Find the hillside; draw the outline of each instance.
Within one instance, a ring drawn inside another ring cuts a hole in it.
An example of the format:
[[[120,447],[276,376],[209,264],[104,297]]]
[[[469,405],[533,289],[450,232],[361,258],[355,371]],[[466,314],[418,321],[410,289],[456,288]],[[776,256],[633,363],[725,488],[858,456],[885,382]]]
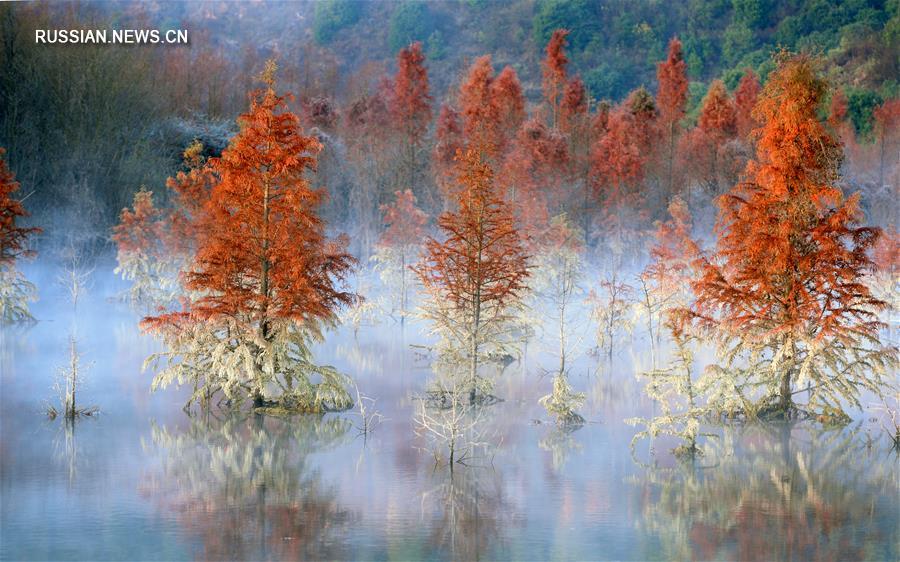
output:
[[[141,184],[162,192],[165,179],[179,168],[181,150],[194,138],[200,138],[211,155],[224,147],[265,59],[279,59],[281,85],[296,95],[298,106],[326,99],[329,110],[340,118],[351,103],[377,90],[384,77],[395,73],[397,49],[413,41],[423,41],[435,118],[441,103],[454,100],[462,74],[477,56],[491,54],[496,69],[509,65],[517,72],[526,102],[532,109],[540,103],[542,51],[553,29],[568,28],[569,71],[582,77],[595,109],[599,100],[618,102],[638,86],[656,93],[656,64],[665,58],[667,43],[675,35],[682,41],[689,85],[686,125],[694,122],[711,80],[721,78],[732,91],[747,67],[764,80],[773,67],[772,54],[781,48],[817,53],[829,84],[846,94],[848,116],[863,141],[871,137],[872,109],[899,93],[900,0],[798,1],[751,0],[627,1],[554,0],[389,2],[323,0],[319,2],[183,2],[54,4],[40,3],[0,5],[0,146],[8,147],[8,162],[34,196],[29,204],[37,216],[57,213],[62,200],[98,225],[110,225]],[[126,47],[34,45],[34,28],[123,27],[188,28],[191,45]]]

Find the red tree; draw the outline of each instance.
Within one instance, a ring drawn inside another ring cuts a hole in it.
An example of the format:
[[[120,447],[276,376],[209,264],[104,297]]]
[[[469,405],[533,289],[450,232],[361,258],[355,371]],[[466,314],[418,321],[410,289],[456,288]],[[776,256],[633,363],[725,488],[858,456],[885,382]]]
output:
[[[425,58],[421,42],[415,42],[399,52],[397,59],[397,72],[394,78],[391,111],[395,126],[400,134],[401,153],[403,164],[402,177],[405,184],[415,190],[420,187],[418,177],[423,167],[421,161],[424,157],[421,153],[423,149],[424,138],[432,118],[431,101],[429,90],[428,72],[424,65]]]
[[[567,71],[568,59],[565,53],[569,31],[564,29],[557,29],[553,33],[545,49],[545,58],[542,64],[542,87],[545,101],[549,111],[548,120],[551,128],[556,128],[559,124],[561,109],[567,83]]]
[[[859,226],[858,195],[845,199],[837,184],[841,147],[816,116],[825,92],[825,84],[816,74],[813,60],[806,56],[781,56],[757,105],[755,116],[764,124],[758,133],[756,160],[747,164],[746,180],[721,199],[716,255],[702,265],[703,275],[694,285],[696,296],[695,316],[706,327],[715,327],[724,340],[748,352],[750,361],[745,389],[757,383],[766,389],[767,406],[790,417],[794,384],[808,379],[816,386],[811,399],[839,411],[843,399],[855,404],[861,387],[880,392],[879,379],[888,357],[877,347],[879,325],[875,314],[884,304],[874,298],[861,279],[874,265],[867,253],[880,235],[878,230]]]
[[[639,191],[639,185],[645,174],[645,166],[649,159],[655,125],[656,113],[652,98],[644,89],[638,89],[631,93],[624,103],[610,113],[606,125],[606,131],[594,148],[592,155],[592,174],[595,194],[604,204],[613,205],[623,201]]]
[[[426,234],[425,226],[428,220],[428,215],[416,206],[416,198],[411,190],[395,191],[395,202],[381,206],[386,227],[379,243],[381,247],[392,252],[396,268],[395,273],[399,274],[400,309],[401,321],[405,320],[407,309],[408,294],[407,285],[407,270],[412,261],[418,259],[418,253]]]
[[[506,318],[507,308],[519,300],[525,291],[528,274],[526,255],[515,227],[512,212],[495,183],[492,170],[477,150],[470,149],[459,155],[460,185],[456,199],[459,210],[443,213],[438,220],[438,226],[446,237],[443,241],[428,238],[424,260],[414,268],[438,307],[434,318],[454,334],[458,344],[464,348],[469,369],[467,382],[470,390],[470,403],[475,403],[479,362],[483,347],[493,342]]]
[[[506,65],[491,84],[491,102],[496,110],[497,125],[498,153],[504,153],[508,140],[513,138],[526,117],[525,108],[525,103],[520,82],[514,69]]]
[[[835,89],[831,97],[829,110],[828,123],[835,131],[840,125],[846,121],[848,110],[848,100],[842,89]]]
[[[26,248],[27,237],[42,231],[38,228],[28,228],[15,225],[17,220],[29,216],[21,202],[12,196],[20,187],[13,174],[9,169],[4,158],[5,149],[0,148],[0,266],[12,266],[17,258],[29,256],[33,253]]]
[[[315,169],[316,153],[322,148],[316,138],[302,135],[298,117],[286,109],[285,98],[274,91],[274,63],[270,62],[262,78],[268,87],[252,94],[250,110],[239,117],[240,130],[220,157],[208,162],[215,179],[210,195],[196,216],[197,248],[193,266],[185,275],[186,288],[199,294],[185,311],[145,319],[144,325],[151,330],[177,332],[192,324],[228,325],[229,338],[237,338],[258,352],[253,368],[245,367],[246,384],[256,404],[262,402],[266,378],[284,374],[278,370],[291,368],[284,364],[266,365],[265,355],[286,330],[297,329],[306,334],[317,334],[320,324],[334,321],[337,309],[354,301],[355,296],[338,288],[352,266],[354,259],[344,251],[345,240],[328,240],[317,212],[326,192],[312,188],[306,174]],[[316,407],[322,407],[317,393]]]
[[[723,169],[724,154],[728,149],[727,143],[736,136],[736,111],[723,82],[716,79],[711,85],[703,103],[697,125],[683,140],[680,152],[685,161],[684,166],[690,173],[690,180],[698,181],[710,191],[716,194],[719,190],[720,178],[726,170]]]
[[[657,64],[658,91],[656,101],[659,112],[660,129],[664,131],[666,146],[665,150],[666,182],[669,195],[673,192],[675,172],[674,168],[676,141],[679,131],[679,124],[684,117],[687,102],[688,82],[686,71],[686,64],[683,58],[681,42],[676,38],[672,38],[669,44],[667,59]]]
[[[497,123],[497,108],[493,101],[492,85],[494,81],[494,74],[490,55],[485,55],[477,58],[471,66],[465,79],[460,87],[459,96],[460,111],[462,118],[464,134],[469,147],[477,147],[486,155],[490,157],[496,157],[499,151]]]
[[[175,177],[169,177],[165,185],[174,195],[173,207],[169,218],[170,224],[160,234],[168,252],[174,256],[187,256],[193,253],[196,248],[196,219],[209,198],[214,178],[202,155],[203,147],[199,141],[195,141],[182,153],[186,170],[178,172]]]
[[[113,227],[112,241],[116,244],[120,254],[135,253],[150,255],[159,255],[163,250],[161,240],[163,236],[163,212],[154,205],[151,192],[142,188],[135,194],[132,209],[125,208],[121,211],[119,223]]]
[[[435,143],[432,155],[432,166],[437,183],[445,198],[449,197],[455,184],[455,156],[464,146],[463,128],[460,122],[459,114],[451,105],[443,104],[437,122],[435,133]]]
[[[756,129],[759,125],[753,113],[761,87],[757,77],[753,71],[748,68],[742,77],[734,93],[736,114],[736,120],[737,132],[740,138],[744,139],[748,138],[752,130]]]
[[[588,109],[589,101],[587,92],[584,84],[580,76],[576,76],[567,83],[565,87],[560,105],[559,122],[559,128],[562,133],[570,135],[575,135],[584,124],[588,115]]]
[[[550,226],[550,217],[559,212],[566,198],[564,191],[565,169],[568,158],[566,140],[563,136],[547,127],[539,119],[531,119],[522,126],[504,163],[501,184],[506,188],[518,214],[518,222],[526,240],[535,243],[540,243],[542,236]]]

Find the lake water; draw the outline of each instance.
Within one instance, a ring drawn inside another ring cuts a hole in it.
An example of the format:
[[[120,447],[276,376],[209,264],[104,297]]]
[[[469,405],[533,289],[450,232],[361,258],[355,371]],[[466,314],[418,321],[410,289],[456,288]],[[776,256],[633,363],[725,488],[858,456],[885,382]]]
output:
[[[348,329],[336,331],[317,349],[318,359],[351,374],[385,420],[365,438],[358,432],[359,417],[351,413],[283,419],[248,415],[186,415],[181,409],[186,394],[172,389],[150,394],[151,374],[141,372],[142,361],[157,345],[136,328],[137,314],[107,299],[112,289],[95,287],[73,316],[70,304],[47,288],[33,310],[41,322],[26,330],[0,331],[0,557],[4,560],[210,559],[573,560],[739,559],[744,560],[897,560],[900,556],[900,510],[897,457],[889,448],[875,412],[853,412],[856,421],[844,429],[821,431],[810,425],[711,428],[719,437],[693,466],[680,465],[667,451],[675,444],[657,441],[653,458],[642,443],[633,458],[629,445],[635,429],[622,420],[652,411],[633,372],[649,362],[639,337],[619,347],[612,368],[587,354],[577,360],[570,375],[573,386],[587,393],[586,426],[564,434],[549,424],[537,398],[550,391],[550,378],[540,374],[554,363],[535,349],[499,377],[495,393],[505,400],[484,412],[484,440],[493,444],[453,471],[436,465],[427,440],[417,434],[413,419],[431,370],[410,345],[425,342],[422,325],[363,327],[356,339]],[[80,403],[98,405],[103,413],[70,426],[44,416],[44,402],[54,400],[53,381],[57,367],[66,361],[68,335],[75,330],[89,376]],[[52,286],[52,276],[29,272],[44,287]]]

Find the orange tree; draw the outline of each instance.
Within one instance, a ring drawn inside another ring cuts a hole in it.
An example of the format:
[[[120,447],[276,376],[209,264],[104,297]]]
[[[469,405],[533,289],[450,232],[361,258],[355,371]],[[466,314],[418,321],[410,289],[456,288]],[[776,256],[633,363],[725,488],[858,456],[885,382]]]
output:
[[[427,70],[424,65],[425,60],[421,42],[416,42],[400,50],[397,57],[397,72],[393,82],[393,94],[390,108],[393,126],[396,130],[399,152],[400,168],[398,177],[416,193],[422,194],[424,178],[420,177],[422,170],[427,170],[427,159],[425,137],[432,119],[431,100]]]
[[[694,181],[711,193],[721,194],[719,187],[721,177],[726,176],[728,143],[736,137],[736,111],[723,82],[715,79],[710,87],[701,108],[697,126],[682,138],[681,151],[685,161],[683,166],[687,173],[689,181]]]
[[[120,221],[113,229],[112,241],[117,245],[117,266],[114,272],[133,284],[125,297],[134,304],[164,305],[170,302],[175,294],[178,265],[176,261],[171,259],[163,243],[164,237],[163,232],[167,222],[163,211],[155,206],[152,193],[142,188],[135,194],[132,208],[124,208],[120,214]]]
[[[15,179],[14,174],[9,170],[3,157],[5,150],[0,147],[0,324],[14,323],[33,320],[26,303],[34,298],[34,286],[19,273],[14,264],[19,257],[30,257],[34,253],[27,248],[27,238],[33,234],[39,233],[40,229],[32,227],[23,227],[16,224],[18,220],[29,215],[20,201],[11,195],[19,189],[19,184]]]
[[[418,259],[426,232],[425,227],[428,221],[428,215],[416,206],[417,200],[412,191],[408,189],[404,191],[396,191],[394,203],[380,206],[386,227],[377,246],[377,251],[372,257],[383,281],[392,291],[392,309],[399,312],[401,323],[404,323],[409,309],[409,265]]]
[[[827,89],[824,81],[817,76],[814,60],[807,56],[781,54],[754,112],[762,127],[755,132],[757,157],[747,165],[746,179],[721,198],[715,255],[701,259],[702,274],[694,284],[696,299],[691,314],[701,327],[713,329],[721,341],[726,364],[715,369],[728,392],[718,393],[732,403],[728,409],[788,418],[797,413],[792,396],[809,389],[809,408],[818,407],[838,420],[847,419],[841,407],[847,403],[858,406],[861,389],[882,393],[887,383],[885,376],[896,356],[895,350],[880,345],[877,313],[885,304],[872,296],[863,279],[874,267],[868,253],[879,236],[880,230],[861,226],[858,195],[845,198],[838,186],[841,147],[816,115]]]
[[[665,151],[665,178],[667,190],[666,196],[671,196],[674,188],[674,169],[676,142],[679,132],[679,125],[685,115],[687,102],[688,86],[688,80],[686,72],[686,63],[683,58],[682,43],[676,38],[672,38],[669,43],[667,59],[657,65],[658,90],[656,100],[659,111],[660,131],[663,132],[666,144]]]
[[[490,388],[479,382],[487,380],[479,376],[479,365],[485,357],[496,357],[502,353],[511,336],[512,309],[521,303],[528,275],[527,257],[519,233],[515,230],[513,214],[495,183],[491,167],[485,163],[480,150],[470,149],[457,155],[460,187],[455,194],[456,210],[446,212],[439,217],[438,226],[446,237],[442,242],[430,237],[426,242],[425,255],[422,261],[414,267],[430,298],[424,315],[435,323],[435,330],[442,338],[443,359],[468,364],[466,383],[470,403],[475,403],[478,391]]]
[[[206,401],[218,391],[234,403],[251,396],[255,406],[280,407],[308,411],[345,408],[351,404],[344,377],[331,368],[313,365],[308,343],[320,337],[322,328],[333,323],[340,307],[353,303],[356,296],[340,289],[355,260],[344,251],[346,240],[329,240],[317,211],[326,193],[311,186],[307,175],[315,166],[319,141],[301,133],[298,117],[286,109],[286,97],[276,94],[274,87],[275,64],[270,61],[262,77],[267,87],[252,94],[250,110],[239,118],[240,130],[220,157],[207,163],[214,178],[209,197],[193,216],[196,249],[193,262],[183,275],[185,289],[194,293],[183,310],[145,319],[144,327],[162,335],[170,350],[151,359],[167,363],[154,382],[154,388],[172,383],[194,382],[195,392],[190,400]],[[275,391],[278,401],[270,398]]]

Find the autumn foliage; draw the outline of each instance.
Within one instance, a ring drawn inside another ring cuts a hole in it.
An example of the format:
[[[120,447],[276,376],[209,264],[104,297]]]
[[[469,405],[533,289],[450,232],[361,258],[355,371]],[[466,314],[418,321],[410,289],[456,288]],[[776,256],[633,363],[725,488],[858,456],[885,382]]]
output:
[[[443,213],[438,220],[438,226],[446,238],[441,241],[431,238],[427,239],[424,259],[414,269],[434,301],[433,317],[448,329],[469,365],[470,403],[475,401],[479,361],[484,343],[494,341],[510,306],[520,300],[526,289],[525,282],[528,276],[527,259],[511,212],[495,182],[493,172],[478,151],[471,149],[458,155],[460,174],[458,179],[460,186],[456,199],[457,209]]]
[[[567,66],[569,61],[565,51],[569,31],[564,29],[557,29],[553,33],[545,49],[545,58],[542,64],[542,89],[549,111],[548,119],[551,127],[556,127],[560,121],[561,108],[564,98],[567,79]]]
[[[120,222],[113,229],[112,239],[116,244],[120,253],[126,253],[159,254],[162,250],[160,244],[163,234],[163,212],[153,204],[152,192],[142,189],[135,194],[132,208],[124,208],[120,215]]]
[[[24,227],[17,225],[17,220],[29,216],[21,202],[12,196],[19,188],[19,184],[7,166],[4,158],[5,150],[0,147],[0,324],[20,323],[33,320],[27,305],[28,301],[35,300],[35,287],[16,269],[16,259],[34,255],[27,245],[28,237],[42,231],[35,227]]]
[[[758,79],[756,75],[751,69],[747,69],[741,79],[734,93],[735,103],[737,133],[742,138],[746,138],[750,135],[751,131],[757,128],[759,124],[753,112],[756,105],[761,87]]]
[[[421,190],[423,181],[419,177],[423,169],[428,169],[423,165],[427,155],[424,149],[425,136],[432,119],[431,97],[429,91],[428,73],[424,65],[425,59],[420,42],[415,42],[399,52],[397,59],[397,71],[393,81],[393,89],[390,108],[392,123],[399,133],[398,137],[402,167],[401,173],[402,181],[415,190]]]
[[[697,299],[694,314],[702,326],[716,329],[726,341],[749,353],[751,366],[747,376],[765,389],[765,396],[783,416],[791,416],[794,386],[810,381],[816,388],[809,402],[839,411],[842,399],[855,403],[861,387],[877,392],[886,357],[877,343],[879,324],[875,315],[885,304],[874,298],[862,280],[874,266],[868,252],[879,237],[878,229],[860,226],[859,196],[844,197],[837,184],[841,153],[840,146],[816,115],[827,89],[816,73],[814,60],[806,56],[781,56],[777,70],[771,75],[753,115],[763,124],[757,135],[757,157],[747,166],[746,179],[721,199],[716,253],[704,263],[702,275],[694,285]]]
[[[723,179],[730,179],[736,171],[728,168],[734,161],[728,157],[729,143],[737,135],[737,120],[735,107],[722,81],[716,80],[711,85],[702,105],[697,126],[682,139],[680,150],[684,161],[683,166],[690,180],[694,181],[711,192],[718,194],[719,186]]]
[[[657,68],[658,92],[656,98],[661,120],[665,125],[676,126],[684,116],[687,102],[688,86],[688,81],[686,73],[686,64],[683,57],[682,44],[677,38],[673,38],[669,44],[666,61],[658,63]]]
[[[344,251],[344,240],[329,240],[317,211],[325,196],[324,191],[311,187],[307,174],[315,169],[319,141],[301,133],[298,117],[286,109],[286,98],[274,91],[274,63],[269,64],[263,77],[267,87],[252,94],[250,109],[239,118],[241,128],[221,157],[209,160],[209,171],[215,178],[209,196],[193,218],[197,247],[191,267],[184,274],[185,288],[195,294],[185,310],[145,319],[146,328],[175,337],[197,326],[222,327],[228,334],[216,345],[234,345],[237,352],[258,355],[238,370],[246,371],[247,385],[255,403],[262,405],[267,383],[284,374],[286,391],[299,376],[284,362],[283,349],[293,335],[299,336],[294,353],[306,358],[305,339],[318,335],[321,326],[334,322],[338,308],[352,303],[356,296],[339,288],[355,260]],[[324,401],[317,391],[305,407],[317,408],[340,405]]]
[[[403,322],[408,312],[409,288],[409,266],[419,258],[419,253],[426,235],[426,225],[428,221],[428,215],[418,207],[416,198],[411,190],[397,191],[393,202],[381,206],[385,228],[378,245],[378,249],[373,258],[381,272],[382,281],[391,288],[394,294],[394,304],[398,311]]]
[[[15,176],[9,169],[4,158],[5,150],[0,147],[0,265],[11,266],[17,258],[32,255],[26,246],[27,238],[31,235],[41,232],[40,228],[18,226],[16,221],[29,215],[20,201],[13,198],[13,193],[19,190],[19,183],[15,180]]]

